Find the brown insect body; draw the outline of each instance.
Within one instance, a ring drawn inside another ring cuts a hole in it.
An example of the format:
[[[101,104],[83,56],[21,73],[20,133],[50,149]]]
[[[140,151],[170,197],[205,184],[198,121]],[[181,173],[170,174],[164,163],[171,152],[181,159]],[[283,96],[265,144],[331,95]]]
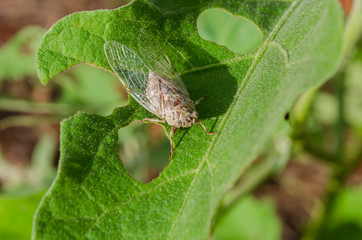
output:
[[[104,46],[106,57],[112,69],[126,88],[130,95],[139,103],[162,120],[148,118],[141,121],[146,121],[167,123],[173,126],[170,133],[171,145],[171,156],[174,149],[172,138],[175,132],[178,128],[188,128],[195,124],[200,124],[208,135],[217,133],[210,133],[198,118],[198,114],[195,107],[202,98],[194,103],[191,99],[187,90],[180,77],[156,40],[149,31],[143,31],[139,39],[150,44],[140,46],[141,54],[126,46],[120,43],[112,41],[106,42]]]
[[[198,114],[195,109],[195,105],[188,95],[188,94],[183,91],[169,79],[165,77],[160,76],[151,70],[149,73],[149,79],[146,94],[147,98],[151,104],[153,112],[161,118],[165,120],[168,124],[177,128],[181,127],[186,128],[190,127],[197,122]]]

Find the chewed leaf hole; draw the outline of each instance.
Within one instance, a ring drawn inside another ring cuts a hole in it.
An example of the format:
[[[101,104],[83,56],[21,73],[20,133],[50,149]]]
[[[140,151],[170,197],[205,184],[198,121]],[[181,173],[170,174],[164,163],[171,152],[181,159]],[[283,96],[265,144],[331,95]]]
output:
[[[126,127],[122,128],[118,131],[118,154],[128,174],[138,181],[144,183],[148,183],[158,176],[169,163],[170,145],[169,141],[164,133],[164,129],[159,125],[151,123],[138,123],[134,122]]]
[[[197,25],[198,31],[201,37],[206,40],[215,42],[217,44],[225,46],[232,51],[238,53],[245,54],[250,52],[258,48],[262,44],[264,36],[262,32],[255,23],[241,16],[234,16],[230,13],[222,9],[212,8],[204,11],[200,14],[197,21]]]

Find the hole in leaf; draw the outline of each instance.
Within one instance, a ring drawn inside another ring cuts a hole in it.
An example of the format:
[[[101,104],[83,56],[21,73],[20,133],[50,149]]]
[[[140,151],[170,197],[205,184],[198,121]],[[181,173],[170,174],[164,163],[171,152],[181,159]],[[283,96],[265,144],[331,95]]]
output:
[[[119,145],[118,153],[120,158],[121,159],[126,170],[133,178],[142,183],[148,183],[158,176],[169,163],[170,143],[165,134],[163,127],[157,124],[149,123],[138,123],[134,122],[126,127],[122,128],[118,131]]]
[[[284,120],[289,120],[290,116],[290,114],[291,113],[287,112],[284,117],[286,119]]]
[[[200,14],[197,20],[197,25],[198,31],[201,37],[206,40],[215,42],[217,44],[225,46],[232,51],[238,53],[245,54],[250,52],[258,48],[262,44],[264,35],[263,34],[256,24],[244,17],[240,16],[234,16],[230,13],[222,9],[212,8],[204,11]]]

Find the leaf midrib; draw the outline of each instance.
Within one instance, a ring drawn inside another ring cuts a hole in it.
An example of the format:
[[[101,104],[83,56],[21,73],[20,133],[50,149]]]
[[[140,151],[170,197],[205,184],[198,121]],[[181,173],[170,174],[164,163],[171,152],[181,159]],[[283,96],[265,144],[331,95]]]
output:
[[[185,196],[186,196],[182,206],[179,213],[172,224],[168,235],[168,239],[171,239],[172,233],[174,231],[175,227],[181,216],[188,200],[189,200],[189,196],[200,173],[203,165],[206,162],[211,173],[212,173],[212,169],[208,160],[209,155],[214,147],[219,136],[221,130],[224,126],[236,104],[242,92],[245,88],[251,75],[256,67],[261,58],[264,54],[269,46],[269,45],[275,38],[277,34],[280,30],[289,17],[298,6],[302,0],[294,0],[291,4],[287,10],[282,16],[280,20],[273,29],[263,44],[257,52],[254,60],[247,73],[242,81],[241,85],[236,94],[234,99],[226,113],[220,124],[219,130],[219,134],[217,134],[213,137],[209,147],[195,172],[196,176],[191,183],[189,188]],[[212,177],[211,186],[211,195],[215,194],[214,193],[214,182]],[[209,222],[212,220],[209,218]],[[211,209],[210,213],[213,211]]]

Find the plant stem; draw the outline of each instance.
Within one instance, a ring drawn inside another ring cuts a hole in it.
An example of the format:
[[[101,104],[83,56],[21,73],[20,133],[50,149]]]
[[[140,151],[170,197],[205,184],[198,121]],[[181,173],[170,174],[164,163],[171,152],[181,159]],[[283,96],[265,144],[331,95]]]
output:
[[[321,226],[319,228],[315,239],[321,239],[322,235],[327,229],[327,220],[333,209],[335,204],[337,195],[343,187],[345,182],[348,175],[348,162],[344,160],[344,147],[345,115],[344,99],[345,93],[345,76],[344,72],[338,72],[334,78],[335,88],[337,93],[338,99],[338,117],[335,128],[337,143],[336,151],[334,158],[334,165],[332,177],[327,187],[327,193],[325,199],[325,206],[324,213],[322,216]]]
[[[59,123],[63,118],[59,116],[45,116],[39,115],[41,116],[26,115],[22,115],[20,116],[13,116],[4,118],[0,120],[0,131],[10,127],[18,127],[20,126],[25,127],[29,127],[37,125],[44,123]]]
[[[76,112],[77,110],[70,106],[71,105],[60,103],[50,103],[34,102],[23,100],[15,100],[3,98],[0,98],[0,109],[3,110],[15,112],[26,112],[30,113],[49,114],[68,116]]]
[[[335,162],[337,165],[346,165],[344,164],[343,164],[344,146],[344,137],[345,121],[344,117],[345,115],[344,99],[345,91],[345,82],[344,80],[345,76],[344,72],[340,72],[337,76],[336,83],[336,87],[338,99],[338,117],[336,125],[337,148],[336,150],[335,157]]]

